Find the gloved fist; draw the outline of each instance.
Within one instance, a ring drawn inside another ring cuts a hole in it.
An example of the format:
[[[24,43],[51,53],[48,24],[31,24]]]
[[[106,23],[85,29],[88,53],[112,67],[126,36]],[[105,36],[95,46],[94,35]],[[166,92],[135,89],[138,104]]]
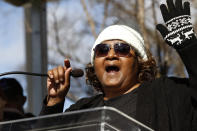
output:
[[[182,0],[176,0],[174,5],[173,0],[167,0],[167,6],[164,4],[163,3],[160,7],[163,18],[166,25],[167,26],[161,25],[163,24],[158,24],[156,27],[159,31],[163,37],[166,42],[167,43],[171,46],[172,46],[176,49],[178,49],[184,47],[187,42],[184,42],[191,39],[196,36],[195,35],[193,27],[191,22],[190,9],[190,3],[188,2],[184,2],[183,6],[182,4]]]

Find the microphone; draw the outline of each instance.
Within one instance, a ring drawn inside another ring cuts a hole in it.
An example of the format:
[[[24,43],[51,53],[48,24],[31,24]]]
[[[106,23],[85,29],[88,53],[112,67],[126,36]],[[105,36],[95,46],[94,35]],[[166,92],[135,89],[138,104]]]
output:
[[[82,77],[84,74],[83,70],[81,69],[73,69],[70,74],[72,77]]]
[[[19,74],[30,75],[35,76],[48,77],[48,74],[40,73],[25,72],[21,71],[14,71],[10,72],[0,73],[0,78],[2,76],[14,74]],[[70,76],[75,77],[81,77],[85,74],[84,73],[82,69],[76,69],[78,68],[74,69],[73,69],[70,74]]]

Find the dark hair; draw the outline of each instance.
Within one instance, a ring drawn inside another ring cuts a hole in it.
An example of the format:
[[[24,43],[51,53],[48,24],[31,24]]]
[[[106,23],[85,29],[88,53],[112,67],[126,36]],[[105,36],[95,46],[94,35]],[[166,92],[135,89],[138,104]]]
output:
[[[145,61],[136,53],[136,58],[138,62],[138,81],[141,83],[145,81],[151,81],[155,79],[157,71],[156,62],[152,55],[148,50],[147,52],[148,59],[149,60]],[[98,91],[104,92],[102,90],[102,86],[97,77],[95,73],[94,67],[93,67],[91,63],[90,63],[86,65],[86,82],[87,84],[92,86]]]
[[[0,87],[5,95],[7,99],[7,100],[11,101],[15,101],[16,100],[18,96],[23,96],[23,89],[19,82],[15,79],[13,78],[3,78],[1,79],[0,80]]]

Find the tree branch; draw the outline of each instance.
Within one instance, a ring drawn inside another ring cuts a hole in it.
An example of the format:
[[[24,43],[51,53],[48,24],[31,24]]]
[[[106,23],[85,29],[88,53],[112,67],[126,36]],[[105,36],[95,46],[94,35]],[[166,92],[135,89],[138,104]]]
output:
[[[145,14],[144,7],[144,0],[137,0],[138,4],[137,13],[138,11],[137,16],[137,20],[139,24],[140,28],[141,31],[144,39],[145,44],[147,49],[150,49],[150,43],[149,42],[147,33],[145,25],[145,19],[144,12]]]
[[[135,14],[137,13],[130,10],[127,10],[123,5],[113,0],[109,1],[118,9],[122,11],[127,14],[127,15],[136,17],[137,15]]]
[[[68,54],[65,54],[64,51],[61,50],[60,43],[59,32],[58,23],[55,13],[53,13],[54,25],[53,23],[54,27],[55,39],[55,43],[57,46],[57,50],[60,55],[69,59],[72,57]]]
[[[80,0],[85,13],[87,17],[87,19],[91,29],[91,31],[95,39],[96,39],[97,35],[96,34],[95,28],[95,24],[93,19],[89,13],[85,2],[84,0]]]
[[[101,30],[103,30],[106,22],[106,20],[108,16],[108,12],[109,0],[105,0],[104,9],[104,14],[103,17],[104,15],[103,20],[101,27]]]
[[[161,42],[158,35],[156,28],[154,30],[154,36],[156,40],[157,46],[157,53],[158,59],[158,63],[160,66],[162,62],[161,57],[161,49],[160,44]],[[155,0],[152,0],[152,8],[153,18],[154,24],[155,26],[159,23],[157,23],[157,19],[155,9]]]

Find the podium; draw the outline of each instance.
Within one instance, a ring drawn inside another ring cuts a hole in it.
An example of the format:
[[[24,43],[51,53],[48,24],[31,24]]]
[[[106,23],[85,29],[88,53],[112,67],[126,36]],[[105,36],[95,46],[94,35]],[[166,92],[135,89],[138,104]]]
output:
[[[55,131],[107,131],[152,131],[154,130],[150,128],[141,123],[120,111],[114,108],[103,106],[105,107],[100,107],[82,110],[69,112],[55,114],[36,117],[4,122],[0,122],[0,130],[3,131]]]

